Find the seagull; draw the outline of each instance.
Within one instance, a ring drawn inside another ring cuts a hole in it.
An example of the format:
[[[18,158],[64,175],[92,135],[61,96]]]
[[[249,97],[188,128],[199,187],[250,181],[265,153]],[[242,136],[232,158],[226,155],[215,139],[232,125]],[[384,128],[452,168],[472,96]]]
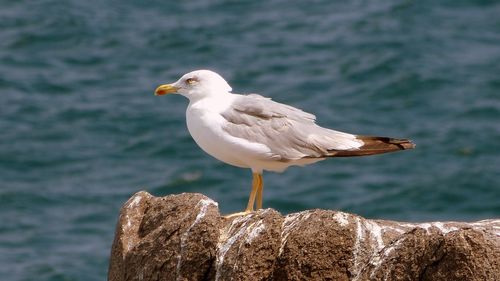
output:
[[[334,157],[364,156],[410,149],[416,147],[410,140],[385,137],[356,135],[325,128],[317,125],[315,115],[305,112],[300,109],[274,101],[269,98],[256,94],[245,95],[233,93],[229,84],[216,72],[208,70],[195,70],[184,75],[174,83],[161,85],[154,91],[157,96],[176,93],[184,96],[190,100],[186,112],[186,121],[189,132],[199,147],[214,158],[231,165],[242,168],[249,168],[252,172],[252,186],[246,210],[235,215],[249,214],[255,209],[262,209],[263,185],[263,171],[282,172],[290,166],[303,166]]]

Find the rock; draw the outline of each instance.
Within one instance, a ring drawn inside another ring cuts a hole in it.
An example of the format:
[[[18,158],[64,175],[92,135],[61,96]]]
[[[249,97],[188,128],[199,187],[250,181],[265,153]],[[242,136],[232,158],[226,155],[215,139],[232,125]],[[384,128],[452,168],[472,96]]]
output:
[[[227,219],[220,216],[217,203],[201,194],[182,194],[157,198],[146,192],[139,192],[129,199],[121,209],[111,253],[108,280],[116,281],[131,280],[359,280],[500,280],[500,220],[485,220],[472,223],[454,222],[410,223],[379,220],[370,220],[354,215],[336,211],[322,210],[310,210],[283,216],[274,210],[266,209],[244,216]]]
[[[168,196],[160,198],[151,196],[148,192],[139,192],[129,199],[122,208],[116,229],[115,239],[113,243],[108,278],[110,280],[206,280],[211,272],[211,268],[215,262],[221,221],[217,203],[201,194],[187,194]]]
[[[267,209],[253,215],[243,216],[235,218],[224,226],[220,233],[215,270],[215,280],[267,280],[272,274],[276,256],[278,255],[280,242],[281,238],[280,229],[283,219],[279,213],[271,209]]]

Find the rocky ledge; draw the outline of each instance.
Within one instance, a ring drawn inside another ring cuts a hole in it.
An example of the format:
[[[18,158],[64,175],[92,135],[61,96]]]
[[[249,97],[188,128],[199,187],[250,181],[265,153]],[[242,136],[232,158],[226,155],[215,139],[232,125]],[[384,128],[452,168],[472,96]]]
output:
[[[217,203],[202,194],[184,194],[161,197],[155,197],[146,192],[139,192],[129,199],[121,209],[111,253],[108,277],[111,281],[134,280],[434,280],[500,280],[500,219],[479,221],[470,223],[452,222],[411,223],[365,219],[356,215],[327,210],[309,210],[284,216],[272,209],[266,209],[244,216],[228,219],[221,217]]]

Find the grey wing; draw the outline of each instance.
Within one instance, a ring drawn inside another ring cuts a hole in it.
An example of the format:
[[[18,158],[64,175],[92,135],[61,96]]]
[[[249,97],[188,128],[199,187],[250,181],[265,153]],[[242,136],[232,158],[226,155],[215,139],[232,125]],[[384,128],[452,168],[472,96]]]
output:
[[[235,99],[231,107],[221,114],[228,121],[223,128],[226,132],[235,137],[266,145],[271,151],[274,157],[284,161],[296,160],[303,158],[318,158],[330,156],[332,151],[357,149],[363,144],[355,135],[340,132],[320,127],[315,122],[315,116],[294,107],[279,103],[255,94],[245,96],[241,94]]]

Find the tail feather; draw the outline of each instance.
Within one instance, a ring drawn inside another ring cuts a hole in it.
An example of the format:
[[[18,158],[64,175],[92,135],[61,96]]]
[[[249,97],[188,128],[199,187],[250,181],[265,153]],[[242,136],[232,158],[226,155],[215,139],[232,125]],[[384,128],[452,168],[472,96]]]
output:
[[[403,150],[411,149],[415,148],[415,144],[411,140],[405,139],[399,139],[386,137],[368,136],[356,136],[357,139],[362,141],[364,144],[360,147],[356,149],[348,150],[335,150],[329,151],[329,157],[340,157],[363,156],[370,155],[379,154]]]

